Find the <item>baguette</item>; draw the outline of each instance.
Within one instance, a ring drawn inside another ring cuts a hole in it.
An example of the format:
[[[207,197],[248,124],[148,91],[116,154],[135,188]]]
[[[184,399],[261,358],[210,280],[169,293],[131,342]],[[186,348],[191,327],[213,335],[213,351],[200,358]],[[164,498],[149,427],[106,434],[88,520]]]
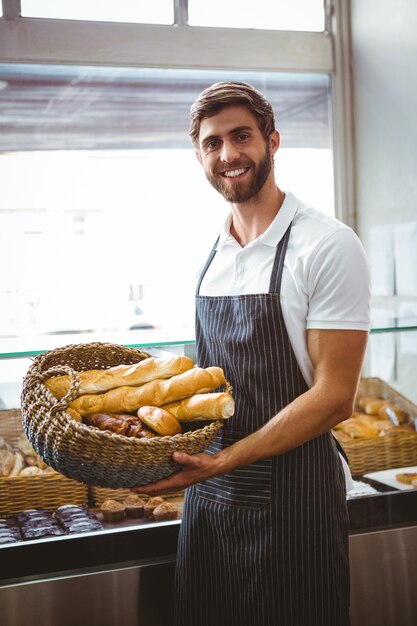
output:
[[[118,413],[129,413],[137,410],[142,406],[159,406],[185,398],[197,393],[206,392],[226,383],[223,371],[220,367],[209,367],[205,369],[194,366],[194,368],[165,380],[159,379],[148,382],[139,387],[119,387],[102,394],[88,394],[78,397],[70,403],[70,407],[82,416],[91,413],[103,412]]]
[[[171,436],[182,432],[179,421],[170,413],[162,408],[150,406],[143,406],[138,409],[137,414],[138,418],[147,426],[161,436]]]
[[[104,392],[122,386],[137,386],[156,379],[165,379],[182,373],[195,367],[192,359],[186,356],[175,356],[170,358],[163,359],[154,357],[149,357],[133,365],[120,365],[102,370],[90,370],[79,372],[80,385],[78,395],[90,393]],[[49,390],[58,398],[64,397],[70,389],[70,377],[66,375],[49,378],[45,383]]]
[[[229,393],[223,392],[218,393],[214,393],[196,394],[186,399],[164,405],[161,407],[173,415],[180,421],[214,419],[225,419],[230,417],[234,414],[235,403],[233,398]]]

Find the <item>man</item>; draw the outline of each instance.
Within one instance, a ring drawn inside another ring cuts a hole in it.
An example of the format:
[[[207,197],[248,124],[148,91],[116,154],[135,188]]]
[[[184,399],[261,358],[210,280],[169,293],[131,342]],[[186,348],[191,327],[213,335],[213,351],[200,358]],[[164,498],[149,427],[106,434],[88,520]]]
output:
[[[187,487],[177,560],[176,619],[177,626],[346,626],[349,622],[348,524],[344,470],[330,429],[351,414],[366,346],[369,323],[369,272],[363,249],[356,235],[347,226],[314,210],[277,188],[272,160],[281,142],[270,103],[249,84],[224,82],[213,85],[201,93],[191,110],[190,135],[207,178],[230,204],[231,213],[198,281],[196,301],[196,337],[198,366],[221,366],[234,391],[236,409],[207,453],[192,455],[174,453],[175,460],[183,466],[181,472],[138,491],[154,494]]]

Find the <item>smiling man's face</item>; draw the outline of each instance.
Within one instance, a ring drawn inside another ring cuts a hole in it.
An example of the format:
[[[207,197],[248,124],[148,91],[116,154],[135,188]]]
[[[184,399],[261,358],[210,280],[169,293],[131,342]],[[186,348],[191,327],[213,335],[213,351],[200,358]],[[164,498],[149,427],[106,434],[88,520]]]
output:
[[[200,125],[198,157],[204,169],[207,178],[212,185],[229,203],[244,203],[257,195],[264,185],[271,173],[273,166],[270,142],[263,137],[255,117],[245,106],[237,105],[231,105],[220,110],[217,114],[202,120]]]

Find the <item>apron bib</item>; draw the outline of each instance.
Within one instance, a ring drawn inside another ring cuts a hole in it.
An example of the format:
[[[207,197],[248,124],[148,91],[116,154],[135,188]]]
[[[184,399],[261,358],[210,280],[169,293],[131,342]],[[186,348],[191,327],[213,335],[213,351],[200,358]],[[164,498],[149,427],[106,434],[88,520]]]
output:
[[[187,489],[177,556],[175,626],[349,626],[348,520],[344,476],[334,440],[329,432],[287,453],[240,468],[224,476],[215,477]],[[197,286],[196,305],[197,362],[200,367],[215,365],[223,367],[227,380],[231,383],[236,404],[234,416],[228,419],[207,452],[219,451],[260,428],[275,414],[308,389],[297,363],[289,340],[280,304],[280,287],[285,255],[290,232],[290,227],[278,245],[271,274],[269,293],[249,295],[212,297],[198,295],[201,282],[215,254],[216,245],[207,261]]]

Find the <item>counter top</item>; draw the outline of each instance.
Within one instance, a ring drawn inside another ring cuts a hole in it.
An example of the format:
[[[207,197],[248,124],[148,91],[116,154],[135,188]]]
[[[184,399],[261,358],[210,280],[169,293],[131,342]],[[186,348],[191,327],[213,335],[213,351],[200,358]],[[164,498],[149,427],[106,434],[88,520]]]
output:
[[[115,525],[98,532],[26,541],[0,546],[0,587],[11,585],[43,580],[158,563],[171,562],[175,560],[180,520],[159,523],[153,522],[139,523],[129,522],[126,526]],[[355,498],[348,501],[351,534],[365,533],[392,528],[417,525],[417,489],[408,491],[393,491]]]

